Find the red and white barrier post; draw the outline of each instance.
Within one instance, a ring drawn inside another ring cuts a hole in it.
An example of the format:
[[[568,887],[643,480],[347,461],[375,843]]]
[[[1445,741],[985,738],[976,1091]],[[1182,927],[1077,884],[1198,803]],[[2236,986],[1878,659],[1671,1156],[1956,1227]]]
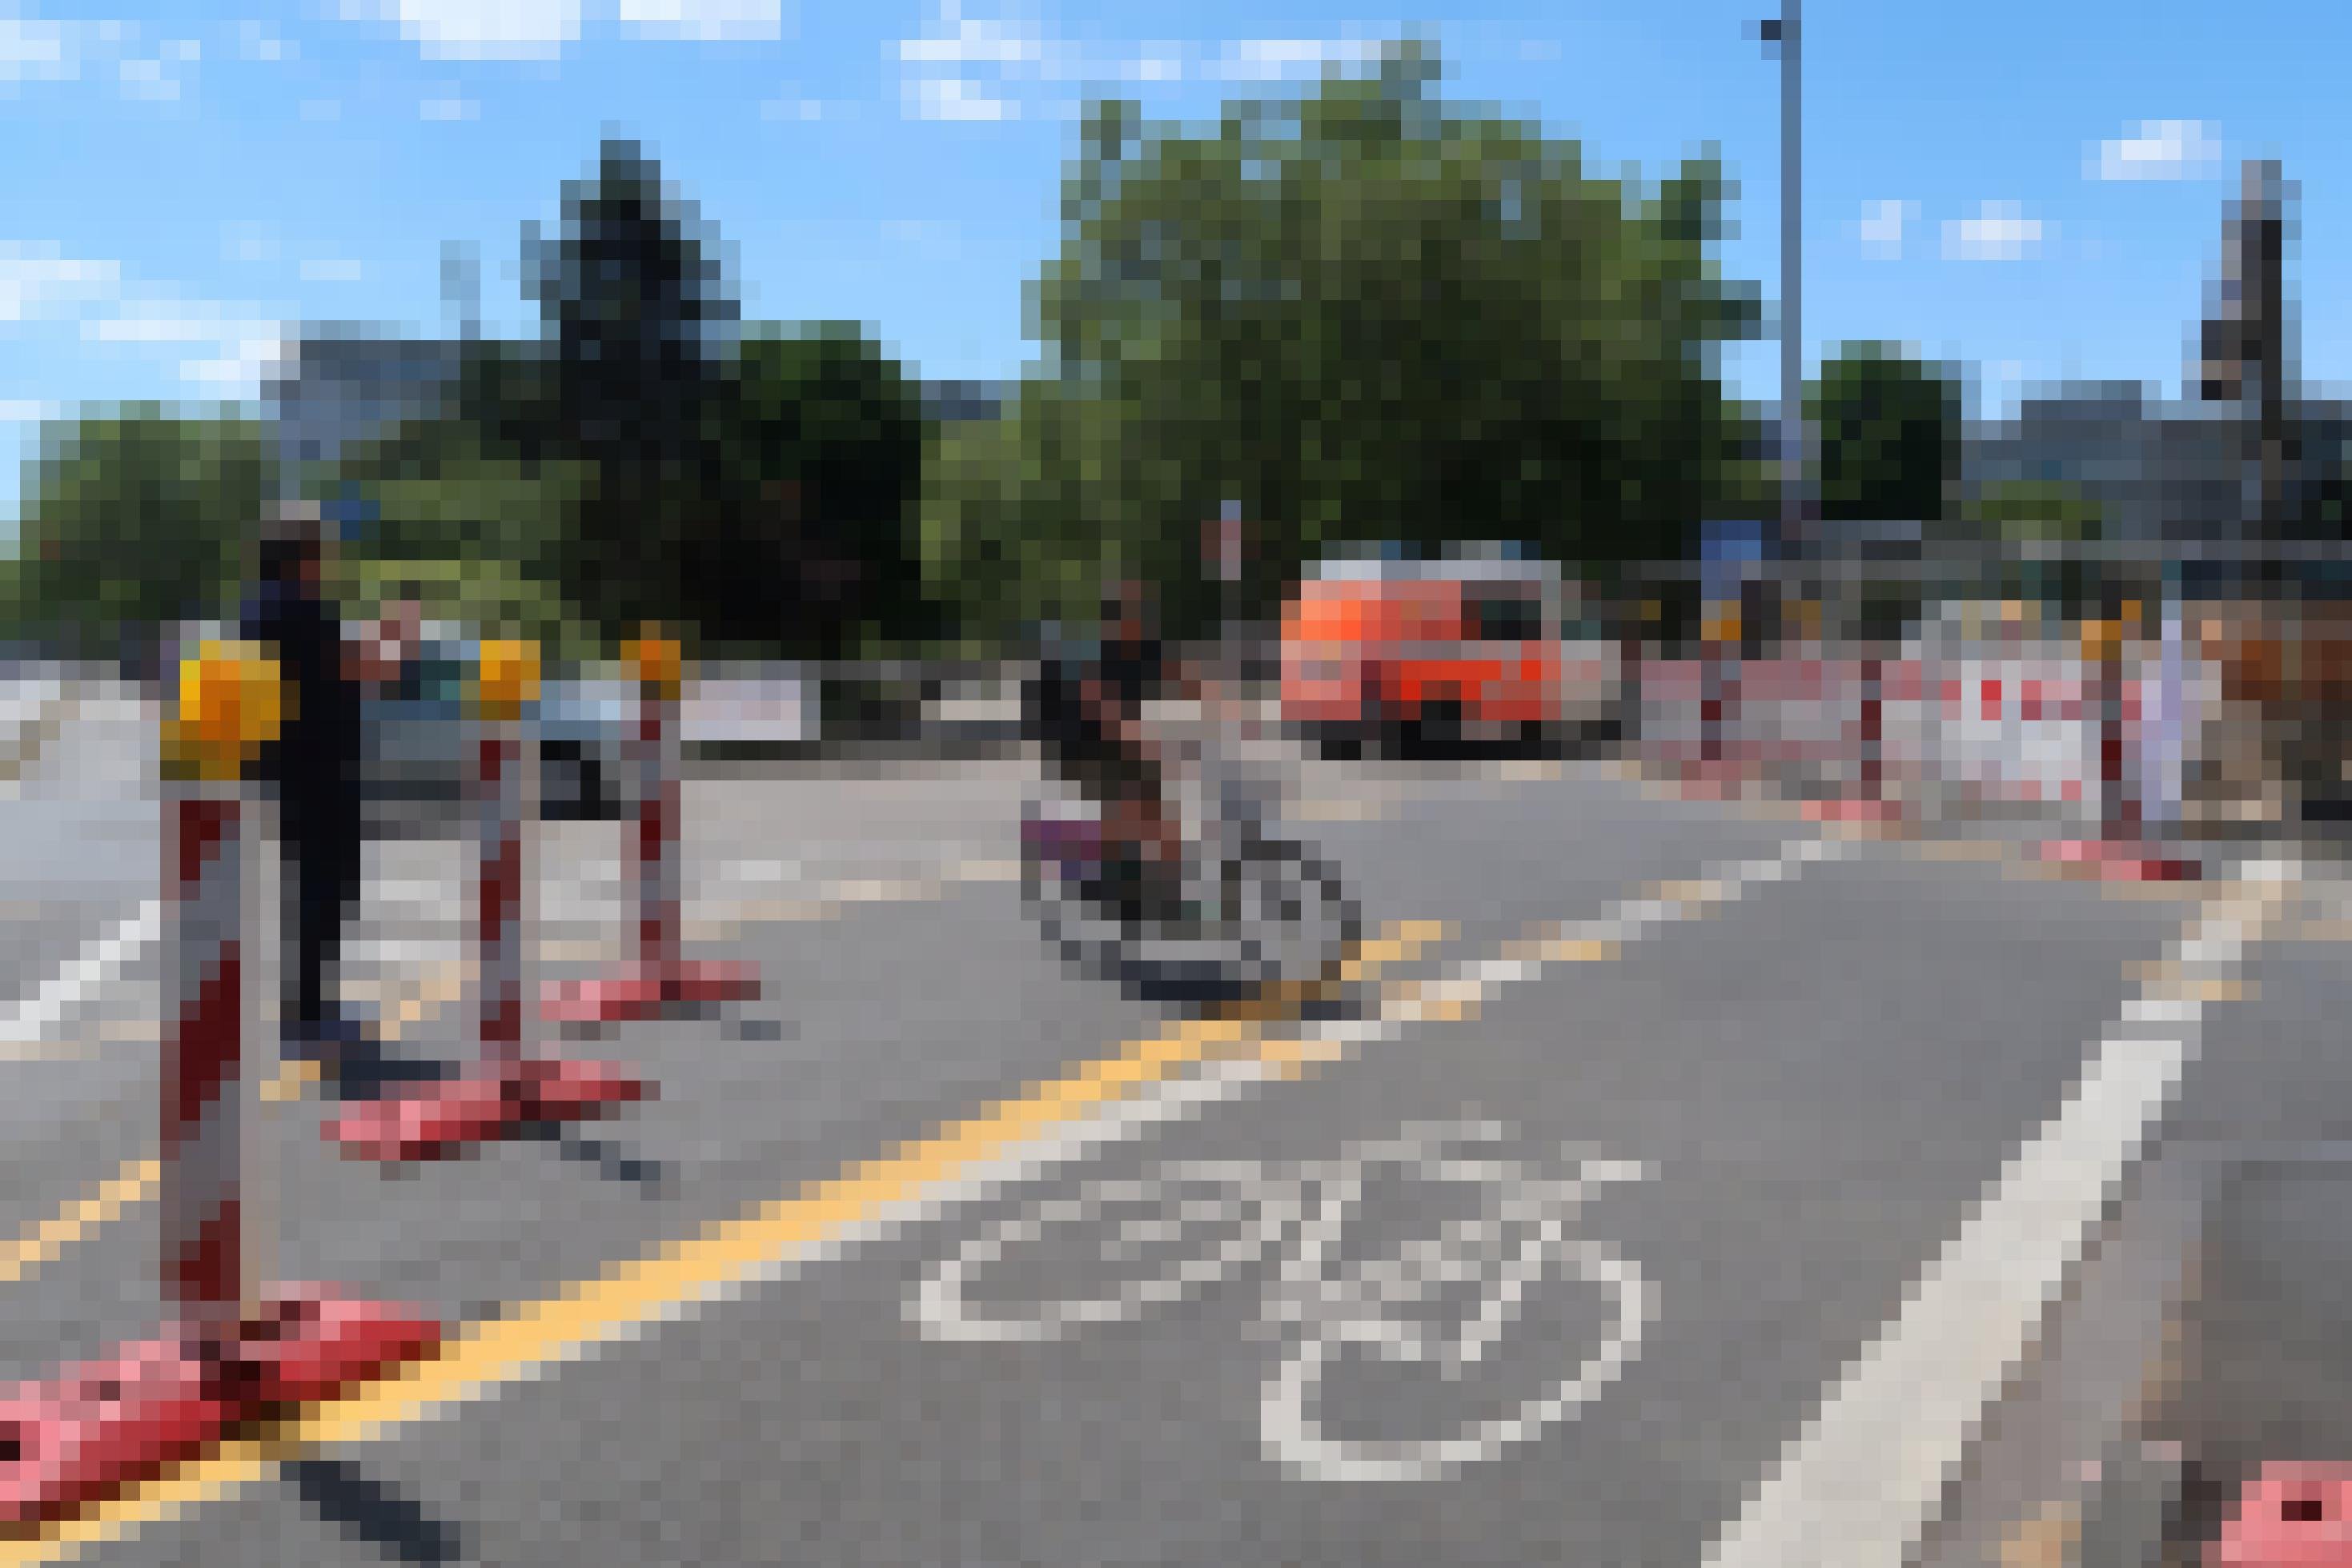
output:
[[[682,685],[682,655],[677,642],[648,633],[633,640],[625,651],[637,686],[638,714],[633,749],[638,779],[636,816],[631,831],[635,886],[636,956],[616,977],[551,987],[543,992],[542,1017],[562,1024],[602,1024],[661,1016],[676,1009],[751,1000],[761,993],[757,969],[748,963],[687,959],[681,952],[680,756],[678,720]]]
[[[534,1124],[544,1125],[589,1116],[647,1097],[651,1086],[611,1063],[554,1058],[527,1048],[525,1027],[532,932],[530,908],[535,882],[530,852],[537,825],[535,718],[540,682],[538,651],[527,643],[493,640],[480,648],[472,720],[473,783],[479,814],[472,925],[479,1062],[472,1070],[348,1112],[328,1125],[327,1135],[353,1155],[394,1164],[444,1158]]]
[[[166,797],[164,936],[171,987],[163,1038],[160,1215],[165,1292],[201,1340],[215,1347],[230,1341],[257,1300],[245,1243],[241,1182],[246,846],[248,810],[235,781],[172,780]]]
[[[253,1266],[242,1127],[248,1011],[246,855],[252,839],[254,802],[242,788],[258,747],[275,737],[281,711],[278,669],[256,650],[215,643],[184,664],[163,743],[163,933],[170,991],[163,1031],[160,1272],[168,1320],[161,1335],[0,1394],[0,1527],[20,1529],[62,1519],[201,1454],[239,1426],[272,1410],[332,1397],[433,1351],[440,1328],[413,1310],[357,1300],[330,1286],[260,1286]]]
[[[1860,663],[1860,695],[1857,730],[1858,779],[1844,795],[1810,805],[1807,814],[1818,820],[1864,822],[1886,822],[1899,817],[1899,807],[1888,798],[1885,779],[1885,662],[1874,648]]]
[[[476,780],[480,815],[475,899],[476,952],[478,978],[477,1007],[479,1042],[486,1061],[517,1061],[522,1057],[528,912],[524,903],[530,894],[525,854],[527,825],[534,814],[531,786],[535,770],[526,765],[520,716],[486,710],[478,721]]]
[[[2148,842],[2139,797],[2127,767],[2126,623],[2137,606],[2127,606],[2125,618],[2085,623],[2083,639],[2084,660],[2095,667],[2100,784],[2100,830],[2096,840],[2060,840],[2042,846],[2042,859],[2093,866],[2102,876],[2122,881],[2185,881],[2200,874],[2195,861],[2164,854]]]
[[[1883,661],[1874,654],[1863,662],[1861,789],[1863,800],[1872,806],[1883,805],[1886,800],[1884,777],[1883,686]]]
[[[639,777],[637,815],[635,830],[639,962],[659,976],[673,971],[679,962],[680,890],[678,845],[681,798],[676,767],[676,737],[679,691],[677,677],[650,664],[641,652],[636,743]]]

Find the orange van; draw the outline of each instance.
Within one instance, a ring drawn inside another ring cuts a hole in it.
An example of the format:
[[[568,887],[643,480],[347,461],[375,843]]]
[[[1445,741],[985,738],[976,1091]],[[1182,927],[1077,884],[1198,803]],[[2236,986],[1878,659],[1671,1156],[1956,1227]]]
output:
[[[1571,658],[1563,623],[1564,592],[1559,569],[1551,562],[1474,557],[1433,561],[1368,559],[1330,559],[1311,570],[1285,610],[1281,629],[1282,707],[1286,721],[1338,755],[1404,741],[1547,740],[1579,715],[1570,690],[1591,685],[1590,659]]]

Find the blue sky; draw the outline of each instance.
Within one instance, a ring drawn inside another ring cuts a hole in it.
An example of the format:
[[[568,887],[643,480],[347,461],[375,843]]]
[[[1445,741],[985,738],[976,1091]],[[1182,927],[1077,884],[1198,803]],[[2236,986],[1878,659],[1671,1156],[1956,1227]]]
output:
[[[1080,97],[1095,86],[1140,98],[1152,115],[1204,124],[1228,97],[1291,92],[1407,31],[1434,36],[1449,58],[1449,99],[1528,117],[1582,142],[1592,163],[1654,175],[1708,143],[1740,182],[1726,270],[1778,296],[1778,70],[1744,30],[1771,0],[1464,0],[1390,14],[1342,0],[1196,0],[1182,7],[1075,0],[223,0],[0,4],[0,134],[16,152],[0,172],[0,459],[40,415],[90,401],[251,399],[285,337],[320,321],[439,330],[444,244],[477,248],[488,328],[517,331],[530,319],[515,272],[521,224],[558,217],[563,183],[585,173],[603,133],[639,138],[717,228],[755,317],[866,321],[927,378],[1013,376],[1036,350],[1021,337],[1021,286],[1059,241],[1058,185]],[[2352,162],[2333,82],[2352,29],[2337,5],[1975,2],[1962,6],[1812,0],[1807,13],[1806,355],[1848,339],[1891,339],[1973,368],[1989,408],[2063,376],[2134,379],[2177,392],[2186,332],[2203,303],[2241,157],[2281,157],[2302,195],[2290,269],[2308,378],[2341,382],[2352,303],[2324,282],[2352,252]],[[1737,350],[1726,367],[1744,393],[1771,396],[1778,362],[1769,341]],[[0,461],[0,520],[16,514],[16,466]]]

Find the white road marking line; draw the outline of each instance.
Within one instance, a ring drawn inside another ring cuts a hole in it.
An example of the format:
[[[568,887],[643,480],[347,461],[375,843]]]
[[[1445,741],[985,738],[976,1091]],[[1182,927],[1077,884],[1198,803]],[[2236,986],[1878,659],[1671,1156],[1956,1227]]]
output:
[[[1913,1287],[1901,1317],[1847,1367],[1706,1559],[1712,1568],[1890,1568],[1903,1563],[1935,1519],[1946,1486],[1970,1448],[1987,1403],[1997,1397],[2031,1347],[2043,1312],[2076,1262],[2106,1203],[2194,1059],[2202,1006],[2191,998],[2144,995],[2129,1003],[2095,1047],[2067,1102],[2013,1158],[1958,1235]],[[2238,896],[2209,900],[2179,948],[2209,963],[2255,940],[2292,888],[2293,868],[2273,862],[2246,867]]]
[[[151,899],[137,915],[90,944],[9,1018],[0,1019],[0,1061],[49,1061],[60,1055],[56,1032],[90,991],[105,985],[156,942],[161,934],[162,904]],[[910,880],[869,880],[816,884],[804,898],[787,904],[772,900],[696,901],[702,912],[683,923],[681,935],[689,940],[705,941],[733,936],[740,925],[824,918],[842,904],[920,901],[940,896],[951,885],[1017,881],[1018,866],[1011,862],[975,860],[952,864],[935,876]],[[624,957],[630,948],[626,934],[614,930],[582,938],[554,936],[566,928],[614,925],[625,912],[591,909],[541,914],[540,924],[551,936],[539,951],[541,961],[589,962]],[[349,962],[357,972],[465,960],[471,952],[463,937],[365,937],[346,943]],[[100,1031],[110,1040],[152,1040],[152,1031],[126,1026]],[[436,916],[456,906],[443,899],[423,904]]]
[[[659,1316],[611,1326],[598,1336],[642,1340],[701,1306],[740,1299],[756,1286],[797,1278],[814,1265],[849,1259],[1086,1155],[1209,1106],[1240,1098],[1257,1087],[1293,1077],[1300,1061],[1391,1036],[1409,1022],[1456,1019],[1503,983],[1537,977],[1548,960],[1491,959],[1436,985],[1399,987],[1380,1016],[1318,1026],[1270,1026],[1258,1033],[1255,1054],[1214,1058],[1091,1106],[988,1159],[966,1164],[953,1176],[939,1180],[805,1243],[786,1246],[665,1297]],[[1842,857],[1851,846],[1814,839],[1792,843],[1778,857],[1745,863],[1712,879],[1677,884],[1695,895],[1643,904],[1664,906],[1664,918],[1628,919],[1623,907],[1588,925],[1643,935],[1739,898],[1752,883],[1784,881],[1808,863]],[[424,1414],[402,1417],[397,1428],[455,1413],[467,1404],[553,1377],[579,1358],[567,1354],[531,1360],[504,1370],[495,1385],[473,1386],[463,1397],[438,1402]],[[208,1487],[200,1502],[217,1502],[240,1495],[255,1482],[238,1479]],[[1545,949],[1588,956],[1578,944],[1546,943]],[[133,1520],[118,1527],[118,1539],[137,1532],[146,1521]],[[192,1501],[173,1510],[181,1518],[200,1504]],[[1287,1040],[1275,1035],[1275,1027],[1296,1030]]]
[[[132,916],[88,946],[10,1017],[0,1020],[0,1047],[35,1047],[78,1006],[85,993],[110,978],[156,940],[162,928],[162,902],[151,899]]]

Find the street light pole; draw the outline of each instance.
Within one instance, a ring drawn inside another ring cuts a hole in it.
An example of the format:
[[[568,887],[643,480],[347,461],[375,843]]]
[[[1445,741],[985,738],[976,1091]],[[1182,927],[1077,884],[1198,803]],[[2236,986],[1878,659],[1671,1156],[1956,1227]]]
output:
[[[1781,542],[1783,548],[1801,533],[1803,521],[1802,486],[1805,474],[1805,424],[1801,402],[1802,308],[1801,166],[1801,0],[1786,0],[1781,27],[1781,259],[1783,314],[1780,346],[1782,446]]]
[[[1779,560],[1791,545],[1804,542],[1806,514],[1804,487],[1809,455],[1802,403],[1803,294],[1801,217],[1802,206],[1802,0],[1784,0],[1783,15],[1760,25],[1761,38],[1779,47],[1781,69],[1780,177],[1781,188],[1780,433],[1780,519],[1772,557]]]

